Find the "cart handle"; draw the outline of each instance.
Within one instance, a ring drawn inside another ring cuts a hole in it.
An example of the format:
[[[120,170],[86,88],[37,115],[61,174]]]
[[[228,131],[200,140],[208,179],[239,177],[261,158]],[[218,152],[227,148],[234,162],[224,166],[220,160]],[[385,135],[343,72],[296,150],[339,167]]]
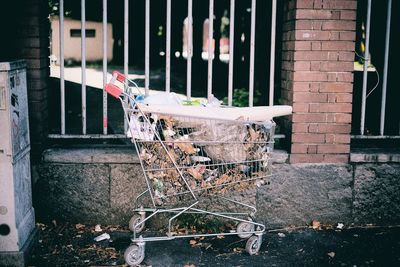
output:
[[[124,75],[121,73],[115,70],[112,73],[112,77],[109,83],[106,84],[104,90],[111,95],[116,98],[119,98],[123,92],[123,90],[116,85],[115,84],[116,81],[118,81],[122,83],[124,83],[126,79]]]
[[[116,98],[120,98],[120,97],[123,92],[123,90],[114,84],[110,83],[107,83],[104,88],[106,92]]]
[[[115,82],[115,79],[122,83],[124,83],[126,79],[125,75],[124,75],[118,71],[114,70],[112,73],[112,75]],[[113,82],[112,80],[111,82]]]

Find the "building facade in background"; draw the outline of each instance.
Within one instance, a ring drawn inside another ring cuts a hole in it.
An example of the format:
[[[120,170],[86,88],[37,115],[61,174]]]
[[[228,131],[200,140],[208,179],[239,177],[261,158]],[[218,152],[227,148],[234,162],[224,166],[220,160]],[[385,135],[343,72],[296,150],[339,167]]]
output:
[[[80,48],[81,40],[81,21],[68,18],[64,18],[64,58],[66,62],[81,62],[81,52]],[[90,21],[86,21],[86,61],[101,61],[103,58],[103,53],[102,49],[103,43],[103,26],[101,22]],[[60,49],[59,16],[50,16],[51,30],[51,41],[50,52],[51,61],[59,65],[60,53]],[[107,38],[106,38],[108,47],[112,48],[114,42],[113,37],[112,24],[108,22],[107,27]],[[107,54],[107,61],[110,62],[113,58],[113,49],[108,49]]]

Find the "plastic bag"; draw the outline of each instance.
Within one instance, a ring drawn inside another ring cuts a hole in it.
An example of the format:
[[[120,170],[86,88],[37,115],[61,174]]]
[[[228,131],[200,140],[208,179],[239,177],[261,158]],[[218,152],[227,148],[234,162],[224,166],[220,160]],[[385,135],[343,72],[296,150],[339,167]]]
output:
[[[189,138],[193,143],[204,146],[204,150],[211,159],[218,162],[222,161],[225,162],[238,162],[246,160],[247,152],[246,154],[247,148],[243,142],[248,132],[246,126],[242,124],[235,124],[223,122],[219,122],[212,125],[204,124],[199,127],[200,130],[189,134]],[[204,144],[200,141],[218,141],[214,144],[205,142]]]
[[[147,105],[171,105],[175,106],[179,105],[183,105],[183,104],[182,100],[178,97],[178,95],[174,93],[160,92],[160,93],[152,95],[146,96],[143,100],[139,101]]]
[[[147,96],[145,97],[141,95],[136,98],[136,101],[148,105],[165,105],[178,106],[182,105],[189,106],[194,106],[215,107],[221,107],[222,102],[213,95],[212,94],[209,101],[205,99],[196,99],[186,100],[183,96],[179,97],[176,93],[161,92],[156,94]]]
[[[154,114],[149,118],[152,123],[150,124],[139,114],[132,114],[130,117],[129,124],[129,128],[127,132],[127,137],[141,140],[150,141],[154,140],[155,133],[156,129],[157,115]]]
[[[208,107],[220,107],[222,103],[223,102],[218,99],[212,94],[210,100],[206,102],[205,106]]]

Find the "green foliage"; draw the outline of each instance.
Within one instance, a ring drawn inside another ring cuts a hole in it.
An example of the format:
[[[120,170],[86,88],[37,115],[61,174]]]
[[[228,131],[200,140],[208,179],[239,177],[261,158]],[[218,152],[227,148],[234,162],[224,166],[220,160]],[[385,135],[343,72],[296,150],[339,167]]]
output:
[[[58,16],[59,14],[59,0],[48,0],[48,6],[49,14],[52,16]],[[64,2],[64,16],[69,17],[71,14],[72,13],[71,10],[69,10],[67,6],[66,7]]]
[[[234,89],[233,94],[232,105],[238,107],[245,107],[249,106],[249,93],[247,89],[245,88],[242,88],[238,89]],[[261,94],[259,90],[255,90],[253,98],[254,102],[254,104],[258,103]],[[228,103],[228,98],[226,97],[223,98],[223,102],[226,106]]]
[[[54,0],[48,0],[48,4],[49,12],[50,15],[58,15],[58,8],[59,4],[58,1]]]
[[[180,216],[178,220],[179,221],[179,225],[185,228],[190,229],[195,229],[197,233],[217,233],[225,230],[227,227],[226,223],[219,219],[214,217],[208,217],[201,214],[185,214],[181,216]]]
[[[229,27],[230,21],[228,16],[228,12],[225,8],[223,17],[221,17],[221,21],[220,32],[222,37],[229,37]]]

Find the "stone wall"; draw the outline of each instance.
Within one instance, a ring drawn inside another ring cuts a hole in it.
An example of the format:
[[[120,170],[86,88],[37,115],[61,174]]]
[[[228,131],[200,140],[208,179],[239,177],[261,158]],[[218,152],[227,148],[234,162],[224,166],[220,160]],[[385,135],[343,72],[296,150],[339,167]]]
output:
[[[315,219],[327,224],[343,223],[366,224],[370,223],[379,225],[398,224],[400,220],[400,180],[400,172],[399,153],[397,152],[385,163],[378,163],[372,159],[381,158],[376,154],[364,154],[363,158],[354,157],[352,164],[287,164],[287,154],[281,152],[275,159],[270,185],[262,186],[255,191],[236,194],[240,199],[257,206],[257,219],[266,223],[268,228],[283,227],[291,225],[305,225]],[[108,148],[53,149],[45,151],[38,173],[37,181],[34,187],[34,202],[39,219],[54,219],[72,222],[126,224],[131,216],[135,197],[146,189],[146,186],[138,160],[133,150],[129,148],[114,147]]]
[[[146,185],[139,162],[133,149],[127,148],[112,149],[57,149],[45,151],[42,164],[38,168],[39,177],[34,188],[34,202],[38,208],[37,210],[39,218],[52,220],[57,219],[74,222],[97,223],[120,223],[129,221],[133,207],[135,197],[146,189]]]
[[[341,222],[347,224],[353,222],[352,214],[353,196],[353,166],[345,164],[341,165],[329,164],[276,164],[274,167],[274,173],[269,186],[262,187],[258,190],[257,201],[257,205],[261,218],[270,228],[293,225],[304,225],[309,223],[314,219],[326,223],[334,223]]]

